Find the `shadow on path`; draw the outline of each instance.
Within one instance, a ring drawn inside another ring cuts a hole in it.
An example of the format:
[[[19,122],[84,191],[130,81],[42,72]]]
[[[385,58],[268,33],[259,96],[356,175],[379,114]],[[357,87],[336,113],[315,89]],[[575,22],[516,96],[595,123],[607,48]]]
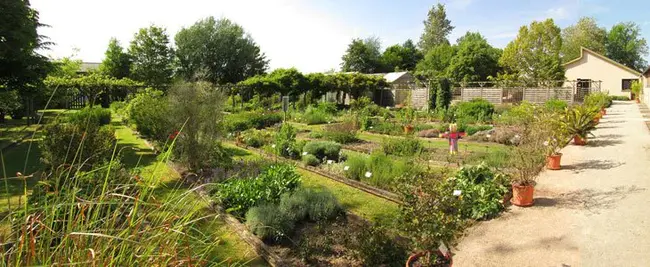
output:
[[[600,123],[602,124],[615,124],[624,123],[627,121],[623,120],[613,120],[609,121],[604,121]]]
[[[618,167],[625,164],[621,162],[616,162],[609,160],[588,160],[575,164],[562,166],[563,169],[570,170],[575,173],[579,173],[583,172],[587,170],[606,170]]]
[[[591,189],[583,189],[561,194],[555,197],[540,197],[535,199],[535,207],[554,207],[579,210],[585,210],[593,214],[598,214],[600,210],[613,208],[616,203],[626,198],[630,194],[647,190],[636,186],[621,186],[607,191],[599,191]]]
[[[504,254],[508,254],[520,250],[527,250],[550,247],[561,247],[565,250],[576,251],[579,249],[577,246],[570,244],[565,241],[566,237],[564,235],[559,237],[549,237],[541,238],[537,240],[528,242],[525,244],[521,244],[516,246],[512,246],[507,244],[500,243],[493,246],[486,250],[491,253]]]
[[[607,134],[605,135],[599,135],[598,138],[613,139],[619,139],[623,137],[624,137],[624,135],[618,134]]]
[[[586,146],[591,147],[602,147],[613,146],[618,145],[624,143],[620,140],[612,140],[606,139],[604,140],[600,139],[596,139],[598,140],[593,140],[588,142]]]

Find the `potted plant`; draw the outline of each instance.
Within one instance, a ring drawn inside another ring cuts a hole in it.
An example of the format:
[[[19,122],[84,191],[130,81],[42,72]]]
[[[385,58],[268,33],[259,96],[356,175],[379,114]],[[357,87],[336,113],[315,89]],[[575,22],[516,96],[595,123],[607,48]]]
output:
[[[513,167],[516,171],[512,177],[512,197],[510,201],[513,205],[524,207],[532,206],[534,203],[534,188],[536,184],[536,179],[537,175],[544,167],[546,159],[544,152],[544,147],[537,142],[526,141],[514,149],[512,158],[511,158]],[[530,139],[528,136],[526,139]]]
[[[415,119],[415,110],[409,107],[406,108],[401,110],[400,110],[398,114],[398,118],[399,118],[403,125],[405,134],[409,134],[413,132],[414,129],[413,122]]]
[[[546,165],[547,169],[554,170],[561,170],[561,158],[563,154],[559,152],[566,144],[567,137],[563,134],[557,134],[559,135],[549,137],[544,144],[546,147],[546,159],[547,163]]]
[[[595,128],[597,124],[595,117],[597,112],[595,109],[588,107],[584,105],[580,105],[572,108],[568,110],[566,114],[565,119],[566,130],[568,134],[574,138],[574,144],[579,145],[585,145],[587,141],[587,137]]]
[[[632,82],[630,89],[636,102],[636,103],[640,103],[640,95],[642,92],[642,88],[641,84],[637,81],[633,81],[635,82]]]

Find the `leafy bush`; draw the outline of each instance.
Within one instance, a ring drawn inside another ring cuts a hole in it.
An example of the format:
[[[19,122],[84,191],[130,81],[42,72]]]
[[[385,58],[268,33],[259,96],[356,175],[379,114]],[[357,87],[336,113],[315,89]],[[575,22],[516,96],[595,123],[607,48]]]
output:
[[[344,164],[347,170],[343,169],[347,178],[359,181],[362,181],[375,186],[386,189],[391,190],[395,184],[397,178],[404,175],[408,175],[421,172],[421,170],[410,161],[393,159],[383,153],[375,152],[368,157],[352,155],[348,157]],[[365,176],[368,171],[370,177]]]
[[[63,164],[67,164],[84,165],[88,167],[107,161],[111,158],[116,143],[115,132],[111,125],[99,126],[91,124],[87,126],[67,123],[56,123],[46,125],[43,131],[44,139],[39,144],[41,151],[41,160],[50,167],[56,168]]]
[[[353,155],[348,157],[348,159],[344,162],[345,166],[344,168],[346,178],[353,179],[359,181],[363,176],[366,171],[366,158],[362,156]]]
[[[227,132],[238,132],[247,130],[252,128],[259,129],[263,129],[274,125],[283,121],[283,115],[280,113],[274,113],[252,112],[242,112],[240,113],[231,114],[225,117],[224,127]]]
[[[612,105],[612,101],[608,94],[603,92],[594,92],[590,93],[584,98],[583,105],[590,107],[592,107],[598,109],[609,107]]]
[[[305,165],[312,166],[318,166],[321,162],[321,160],[315,156],[311,154],[307,154],[302,156],[302,161]]]
[[[568,106],[567,102],[557,99],[549,99],[551,100],[547,100],[544,104],[545,108],[551,111],[557,112],[565,110]]]
[[[309,220],[315,222],[332,219],[341,213],[343,209],[333,194],[328,191],[317,191],[304,188],[300,188],[291,194],[284,194],[280,202],[280,209],[287,217],[291,218],[295,221]]]
[[[350,109],[354,111],[360,111],[366,108],[375,103],[368,97],[364,96],[362,96],[357,99],[353,100],[350,105]]]
[[[395,135],[395,136],[404,134],[404,130],[402,125],[396,123],[388,122],[379,122],[377,123],[372,125],[372,128],[369,128],[367,131],[374,133],[382,134],[387,135]]]
[[[315,107],[311,106],[304,111],[299,118],[299,122],[305,123],[309,125],[324,124],[332,121],[332,118],[330,114],[329,114],[325,111],[318,108],[313,108]]]
[[[147,88],[144,92],[139,93],[129,102],[128,107],[129,121],[135,123],[137,129],[139,133],[148,139],[164,143],[175,130],[179,130],[179,128],[172,127],[169,116],[170,109],[167,101],[163,96],[163,92]]]
[[[470,136],[473,135],[478,132],[483,131],[489,130],[493,128],[492,126],[488,125],[473,125],[469,126],[466,126],[465,129],[465,133]]]
[[[309,138],[318,139],[322,138],[324,137],[324,133],[320,131],[313,131],[309,133]]]
[[[274,138],[273,134],[271,132],[264,130],[250,129],[241,133],[241,141],[248,146],[258,148],[268,144],[272,142]]]
[[[485,122],[490,121],[494,112],[494,105],[486,100],[482,99],[474,99],[468,102],[462,102],[456,105],[456,114],[455,114],[457,121],[462,119],[468,122]]]
[[[337,142],[343,144],[353,143],[358,141],[357,134],[357,129],[356,125],[352,122],[344,122],[325,126],[323,135],[326,139]]]
[[[289,165],[271,165],[264,170],[260,175],[254,178],[242,179],[232,179],[219,185],[217,189],[217,196],[227,211],[240,216],[246,213],[246,211],[252,207],[263,203],[279,201],[282,194],[293,191],[300,184],[300,176],[296,171],[294,167]]]
[[[509,180],[507,176],[494,173],[486,164],[481,164],[476,166],[467,166],[463,167],[457,172],[455,176],[449,179],[456,189],[461,191],[460,206],[460,214],[462,218],[468,218],[477,220],[491,218],[495,216],[504,209],[503,202],[503,197],[509,190]]]
[[[338,161],[341,149],[341,145],[337,143],[329,141],[312,141],[308,143],[303,147],[303,152],[307,152],[309,155],[313,155],[317,158],[322,161],[327,160],[331,160]]]
[[[124,101],[115,101],[110,104],[110,109],[113,113],[118,115],[124,118],[128,117],[128,103]]]
[[[424,149],[422,142],[415,138],[409,138],[385,138],[382,142],[382,148],[385,153],[390,155],[407,156],[413,156],[421,153]]]
[[[610,96],[608,97],[612,100],[621,101],[629,101],[630,99],[630,97],[626,96]]]
[[[511,108],[505,111],[501,114],[495,116],[494,123],[498,125],[509,125],[507,126],[523,125],[531,122],[534,118],[536,111],[536,106],[529,102],[522,102],[522,103]]]
[[[290,234],[293,230],[295,221],[288,217],[282,212],[280,210],[279,206],[271,203],[267,203],[256,207],[252,207],[245,215],[246,220],[246,224],[251,231],[262,239],[265,240],[270,240],[277,241]]]
[[[396,242],[397,238],[389,233],[387,230],[381,227],[373,226],[368,227],[363,227],[359,233],[354,233],[357,240],[355,248],[358,252],[365,266],[402,266],[404,262],[404,259],[408,257],[406,247],[398,242]]]
[[[281,127],[276,135],[275,142],[275,147],[274,149],[276,154],[288,158],[298,158],[302,149],[296,141],[296,131],[294,127],[287,123],[284,123]]]
[[[71,113],[67,116],[70,123],[81,125],[85,125],[89,123],[95,124],[101,126],[110,124],[111,120],[111,113],[110,109],[106,109],[97,106],[93,107],[86,107],[76,112]]]

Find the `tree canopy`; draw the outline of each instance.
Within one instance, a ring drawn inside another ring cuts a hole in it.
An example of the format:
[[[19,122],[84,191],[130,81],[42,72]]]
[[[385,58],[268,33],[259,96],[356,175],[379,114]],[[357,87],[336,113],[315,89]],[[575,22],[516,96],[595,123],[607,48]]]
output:
[[[164,28],[158,27],[153,25],[149,27],[140,29],[135,35],[129,48],[129,53],[133,61],[131,67],[132,79],[142,82],[150,86],[158,87],[170,84],[173,73],[173,66],[174,56],[173,51],[169,43],[169,39]]]
[[[646,40],[641,35],[641,31],[640,26],[632,22],[628,22],[624,23],[619,23],[613,26],[607,35],[606,56],[615,61],[634,69],[641,71],[647,67],[647,63],[643,57],[648,55],[648,46]]]
[[[44,81],[45,85],[51,88],[58,88],[63,90],[70,89],[76,89],[89,99],[91,106],[93,105],[100,94],[114,90],[139,88],[143,86],[143,84],[127,78],[119,79],[97,73],[90,73],[92,74],[75,77],[63,76],[65,77],[48,76]]]
[[[455,27],[451,25],[451,21],[447,17],[445,7],[443,4],[438,3],[437,5],[432,7],[428,12],[427,20],[423,21],[425,28],[418,44],[425,55],[432,49],[442,44],[449,44],[447,37]]]
[[[342,58],[342,72],[374,73],[382,70],[381,60],[380,43],[379,38],[372,37],[364,40],[360,39],[353,39]]]
[[[561,31],[551,18],[541,22],[534,21],[528,26],[522,26],[515,40],[509,43],[504,50],[499,62],[505,69],[506,73],[512,74],[518,79],[531,82],[544,81],[555,81],[564,79],[564,67],[561,65],[560,52],[562,45]]]
[[[111,38],[107,49],[105,53],[105,57],[100,66],[100,72],[106,75],[120,79],[130,76],[131,60],[130,55],[126,53],[122,47],[117,39]]]
[[[440,45],[433,48],[425,55],[423,60],[419,62],[416,68],[418,76],[423,76],[427,78],[438,78],[446,76],[447,72],[447,68],[450,66],[452,58],[456,55],[457,51],[457,47],[445,43]]]
[[[388,47],[384,52],[381,59],[384,71],[386,72],[399,71],[410,71],[415,70],[416,65],[423,57],[422,53],[417,49],[412,40],[408,39],[404,44],[400,45],[399,44]]]
[[[176,53],[180,66],[179,73],[183,78],[193,81],[202,80],[211,82],[215,84],[236,83],[257,75],[265,73],[268,67],[268,60],[250,35],[246,33],[241,26],[225,18],[217,20],[212,17],[208,17],[187,28],[183,28],[176,34],[175,39],[177,48]]]
[[[578,58],[580,54],[581,47],[585,47],[598,53],[605,54],[606,50],[607,33],[606,29],[598,26],[596,21],[594,18],[586,17],[581,17],[575,25],[569,26],[562,30],[562,47],[561,54],[564,62],[566,62]]]
[[[501,53],[500,49],[493,48],[481,34],[477,33],[468,32],[457,41],[457,52],[450,62],[447,71],[448,77],[455,81],[486,81],[489,76],[496,76],[500,69],[498,62]]]

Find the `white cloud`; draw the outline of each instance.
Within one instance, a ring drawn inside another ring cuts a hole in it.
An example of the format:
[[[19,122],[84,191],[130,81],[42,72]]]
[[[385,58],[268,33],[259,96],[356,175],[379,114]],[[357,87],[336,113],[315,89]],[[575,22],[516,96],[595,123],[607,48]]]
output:
[[[552,8],[547,10],[545,14],[547,18],[551,18],[555,20],[561,20],[566,19],[570,17],[570,12],[568,12],[567,8],[563,7],[559,7],[555,8]]]
[[[32,6],[40,12],[41,22],[52,26],[43,29],[42,33],[56,43],[48,53],[55,57],[70,56],[73,47],[79,48],[78,58],[87,61],[101,61],[110,37],[117,37],[123,46],[127,46],[135,32],[140,28],[153,24],[166,27],[171,39],[183,27],[189,26],[198,20],[210,16],[229,18],[244,27],[252,36],[270,60],[271,68],[286,67],[296,67],[304,72],[323,71],[332,68],[338,68],[341,56],[352,38],[363,34],[361,29],[347,27],[335,17],[307,7],[302,1],[294,0],[266,1],[244,0],[233,1],[187,0],[183,1],[163,0],[124,0],[102,1],[72,0],[31,0]]]

